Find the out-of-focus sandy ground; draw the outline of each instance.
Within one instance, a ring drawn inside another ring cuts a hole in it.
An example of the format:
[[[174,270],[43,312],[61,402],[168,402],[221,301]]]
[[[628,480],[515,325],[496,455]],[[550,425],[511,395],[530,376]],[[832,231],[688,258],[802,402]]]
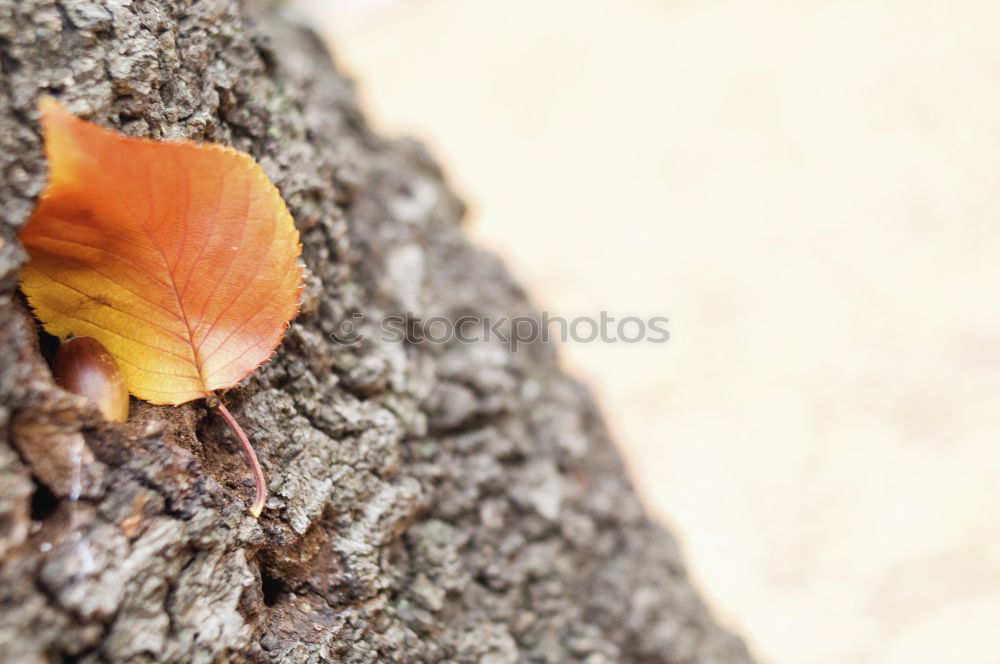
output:
[[[471,206],[475,239],[501,253],[546,308],[558,314],[668,315],[672,338],[667,345],[567,345],[563,357],[597,392],[647,504],[678,533],[697,582],[722,620],[745,635],[760,658],[778,663],[1000,662],[1000,156],[1000,4],[993,2],[702,0],[355,0],[296,0],[335,42],[337,58],[359,79],[360,96],[379,130],[417,135],[427,141]]]

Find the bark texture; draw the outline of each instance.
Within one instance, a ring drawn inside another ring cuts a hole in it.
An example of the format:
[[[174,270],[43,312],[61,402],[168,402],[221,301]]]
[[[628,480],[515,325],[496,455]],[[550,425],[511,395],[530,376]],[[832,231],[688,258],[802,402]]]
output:
[[[6,662],[454,661],[459,662],[740,662],[749,659],[741,642],[717,627],[692,589],[672,539],[644,515],[587,391],[562,373],[550,346],[530,345],[512,354],[504,344],[381,344],[372,327],[385,314],[508,316],[533,313],[524,294],[495,258],[468,245],[460,226],[463,208],[418,143],[381,139],[366,128],[347,80],[334,69],[317,37],[262,8],[230,0],[0,0],[0,660]],[[89,404],[54,387],[48,367],[53,341],[39,332],[16,292],[16,272],[25,257],[16,238],[47,178],[35,105],[40,94],[52,94],[79,115],[129,134],[223,142],[253,154],[281,190],[302,234],[308,283],[301,313],[274,359],[224,397],[255,443],[269,480],[271,497],[259,522],[245,511],[253,490],[235,438],[200,402],[170,409],[133,401],[129,423],[105,424]],[[367,340],[349,347],[330,338],[358,312]]]

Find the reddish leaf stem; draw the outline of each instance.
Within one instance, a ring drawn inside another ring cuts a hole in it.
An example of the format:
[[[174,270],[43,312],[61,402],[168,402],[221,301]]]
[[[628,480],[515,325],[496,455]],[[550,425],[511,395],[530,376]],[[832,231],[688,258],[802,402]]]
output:
[[[241,442],[246,460],[250,466],[254,477],[256,488],[255,498],[249,510],[256,519],[263,510],[267,496],[267,487],[262,469],[252,446],[245,433],[230,412],[220,400],[217,408]]]

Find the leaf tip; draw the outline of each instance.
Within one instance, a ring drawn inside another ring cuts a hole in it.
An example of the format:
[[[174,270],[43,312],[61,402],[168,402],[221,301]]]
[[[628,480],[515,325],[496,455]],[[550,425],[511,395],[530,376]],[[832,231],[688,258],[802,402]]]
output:
[[[51,112],[62,108],[58,101],[53,96],[46,94],[39,96],[38,103],[39,110],[44,114]]]
[[[42,125],[47,128],[56,123],[76,119],[70,111],[63,106],[57,99],[50,95],[42,95],[38,101],[38,108],[40,113]]]

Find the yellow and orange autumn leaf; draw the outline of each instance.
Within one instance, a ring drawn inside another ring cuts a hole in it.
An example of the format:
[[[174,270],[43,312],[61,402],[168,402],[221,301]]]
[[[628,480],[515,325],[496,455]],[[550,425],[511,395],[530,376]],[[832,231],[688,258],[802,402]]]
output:
[[[30,257],[21,274],[21,287],[46,330],[64,340],[70,335],[95,337],[119,363],[131,394],[157,404],[180,404],[235,385],[271,355],[297,311],[302,284],[299,235],[279,192],[249,155],[218,145],[150,140],[124,136],[77,118],[50,98],[40,102],[50,182],[20,237]]]

